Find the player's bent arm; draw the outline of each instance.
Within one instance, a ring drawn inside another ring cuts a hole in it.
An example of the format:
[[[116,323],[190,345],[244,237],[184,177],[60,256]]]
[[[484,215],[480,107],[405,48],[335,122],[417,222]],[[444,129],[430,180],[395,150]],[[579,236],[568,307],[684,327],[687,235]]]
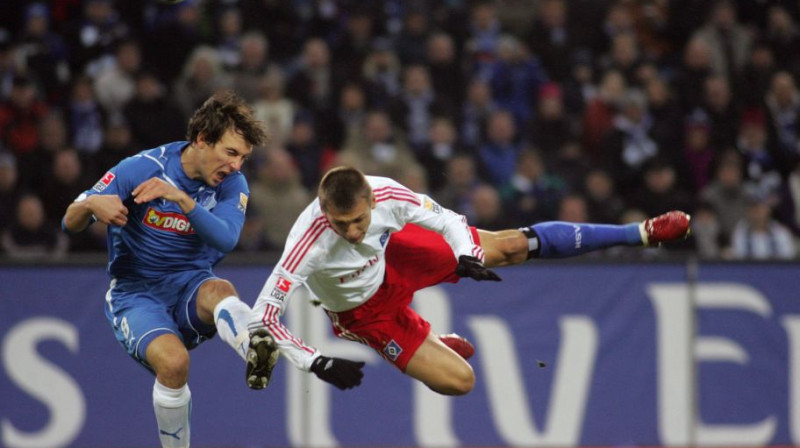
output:
[[[227,253],[234,249],[238,240],[241,229],[241,225],[237,226],[233,221],[225,219],[210,212],[202,207],[194,206],[186,215],[195,231],[208,245],[221,252]],[[223,207],[219,206],[216,208],[220,209]]]
[[[114,195],[92,195],[85,197],[82,196],[68,207],[62,221],[62,227],[64,231],[71,233],[76,233],[82,231],[95,220],[108,224],[123,226],[127,223],[127,217],[128,211],[118,196]]]

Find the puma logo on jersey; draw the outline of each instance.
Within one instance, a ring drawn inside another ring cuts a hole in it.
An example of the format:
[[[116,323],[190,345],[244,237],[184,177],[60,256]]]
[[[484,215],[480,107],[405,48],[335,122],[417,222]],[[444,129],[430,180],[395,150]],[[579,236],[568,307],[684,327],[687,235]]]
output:
[[[148,209],[142,222],[147,226],[155,229],[168,231],[174,233],[185,235],[195,234],[195,232],[186,216],[178,213],[162,212],[151,208]]]

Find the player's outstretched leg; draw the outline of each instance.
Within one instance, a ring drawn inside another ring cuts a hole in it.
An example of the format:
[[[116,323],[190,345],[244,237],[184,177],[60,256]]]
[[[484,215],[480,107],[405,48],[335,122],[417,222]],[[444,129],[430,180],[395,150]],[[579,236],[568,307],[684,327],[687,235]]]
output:
[[[531,258],[565,258],[615,246],[654,246],[664,242],[686,238],[690,232],[690,216],[682,211],[672,211],[640,222],[624,225],[614,225],[564,222],[556,221],[540,223],[518,229],[495,232],[479,230],[481,245],[486,255],[484,264],[488,267],[498,267],[519,264]]]
[[[240,300],[237,296],[231,295],[220,301],[213,309],[213,318],[218,333],[222,340],[230,345],[245,361],[248,348],[249,334],[247,327],[247,322],[252,311],[250,307]]]
[[[261,329],[259,330],[254,330],[250,333],[249,346],[246,357],[246,380],[248,387],[258,390],[263,389],[267,386],[270,380],[272,372],[277,362],[279,353],[277,345],[272,336],[265,330]]]

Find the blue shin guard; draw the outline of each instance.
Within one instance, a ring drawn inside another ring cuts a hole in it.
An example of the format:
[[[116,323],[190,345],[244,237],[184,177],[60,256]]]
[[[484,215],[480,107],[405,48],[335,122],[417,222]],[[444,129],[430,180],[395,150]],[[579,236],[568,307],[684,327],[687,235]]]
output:
[[[530,253],[528,257],[549,258],[563,258],[575,256],[594,251],[619,245],[634,246],[642,244],[638,223],[623,225],[615,225],[574,223],[553,221],[536,224],[530,227],[538,240],[538,247]],[[530,239],[530,234],[522,229]]]

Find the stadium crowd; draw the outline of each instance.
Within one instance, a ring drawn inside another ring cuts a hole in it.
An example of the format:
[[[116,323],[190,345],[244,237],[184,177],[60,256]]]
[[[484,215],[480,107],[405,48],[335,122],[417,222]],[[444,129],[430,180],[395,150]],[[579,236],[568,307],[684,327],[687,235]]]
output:
[[[187,0],[174,6],[155,1],[55,0],[48,2],[7,2],[0,25],[0,253],[19,258],[105,250],[105,228],[68,236],[58,229],[66,207],[120,159],[165,142],[184,139],[188,117],[213,91],[229,87],[245,98],[271,130],[271,145],[257,148],[245,168],[252,194],[238,251],[280,250],[296,217],[314,196],[320,175],[333,165],[350,164],[370,174],[388,176],[464,215],[477,227],[498,230],[519,222],[550,220],[608,223],[633,222],[677,208],[693,214],[693,237],[679,248],[696,251],[701,257],[732,259],[795,259],[800,226],[800,99],[797,85],[800,63],[800,5],[797,1],[617,0],[371,0]]]

